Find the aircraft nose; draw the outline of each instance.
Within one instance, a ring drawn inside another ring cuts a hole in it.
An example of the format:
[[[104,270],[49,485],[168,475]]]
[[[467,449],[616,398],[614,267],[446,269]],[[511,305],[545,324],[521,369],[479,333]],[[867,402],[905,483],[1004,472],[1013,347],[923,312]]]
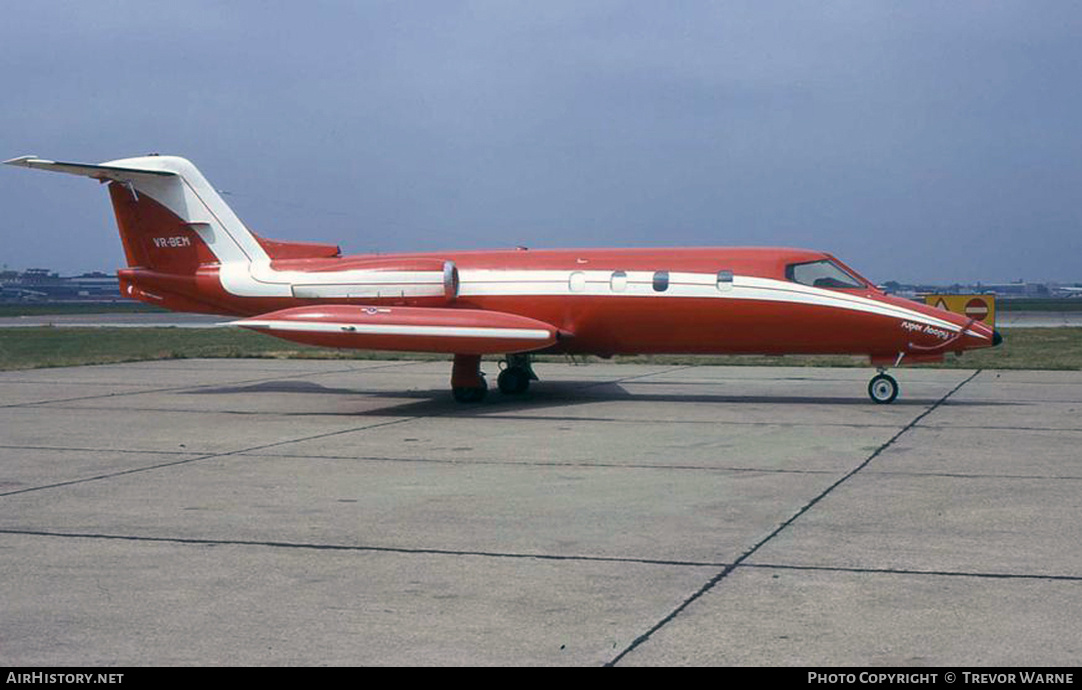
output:
[[[1001,344],[1003,340],[1001,335],[998,330],[993,330],[993,338],[992,343],[993,347]]]

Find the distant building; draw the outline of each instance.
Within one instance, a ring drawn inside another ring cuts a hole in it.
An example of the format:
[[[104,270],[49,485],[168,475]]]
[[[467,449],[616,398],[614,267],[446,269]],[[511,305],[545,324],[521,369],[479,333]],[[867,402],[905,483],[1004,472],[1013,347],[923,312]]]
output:
[[[1036,283],[1021,281],[1005,283],[983,283],[965,284],[957,283],[946,285],[922,284],[905,284],[894,281],[887,281],[878,287],[889,293],[902,297],[923,301],[924,296],[930,294],[993,294],[1000,299],[1030,298],[1034,299],[1082,295],[1082,288],[1059,287],[1054,284]]]
[[[976,288],[978,292],[993,294],[1001,298],[1045,298],[1051,296],[1048,286],[1043,283],[1029,283],[1020,280],[1016,282],[992,284],[977,284]]]
[[[78,276],[63,277],[56,273],[43,268],[31,268],[21,273],[9,270],[0,272],[0,301],[113,301],[121,299],[117,276],[99,272],[86,273]]]

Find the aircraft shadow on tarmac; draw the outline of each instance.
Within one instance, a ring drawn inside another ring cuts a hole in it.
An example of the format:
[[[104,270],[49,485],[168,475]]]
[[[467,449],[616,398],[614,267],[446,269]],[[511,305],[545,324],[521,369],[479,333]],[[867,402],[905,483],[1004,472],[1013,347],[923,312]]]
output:
[[[279,380],[277,381],[266,381],[254,384],[202,388],[185,391],[186,394],[218,394],[283,393],[354,395],[363,392],[355,388],[343,388],[329,387],[311,381],[295,380]]]
[[[877,407],[861,394],[858,387],[851,397],[780,394],[747,395],[668,392],[662,393],[630,392],[617,382],[600,382],[592,380],[565,380],[542,382],[523,394],[510,396],[491,390],[483,402],[465,406],[454,401],[445,388],[419,389],[396,391],[366,391],[362,382],[351,388],[325,386],[312,381],[278,380],[246,385],[198,388],[185,393],[195,395],[244,394],[308,394],[345,396],[340,414],[352,414],[360,417],[393,415],[411,417],[454,415],[467,417],[514,412],[528,413],[532,410],[574,406],[592,403],[618,401],[647,405],[659,403],[696,404],[813,405]],[[939,397],[911,397],[898,400],[882,409],[901,407],[926,407],[937,402]],[[951,406],[996,406],[1014,403],[998,401],[972,401],[950,400],[944,403]],[[349,397],[360,396],[365,401],[365,409],[350,409]],[[372,402],[381,398],[386,399],[387,404],[373,407]],[[650,382],[635,382],[638,387]],[[666,382],[667,386],[685,386]],[[692,388],[699,384],[688,383],[687,387]],[[809,384],[808,391],[814,390],[814,384]]]

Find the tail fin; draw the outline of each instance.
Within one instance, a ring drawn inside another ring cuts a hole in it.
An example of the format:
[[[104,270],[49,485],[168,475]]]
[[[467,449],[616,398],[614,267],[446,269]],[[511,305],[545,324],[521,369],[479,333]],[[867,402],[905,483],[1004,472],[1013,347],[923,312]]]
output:
[[[186,222],[157,201],[146,192],[128,183],[113,182],[108,185],[119,231],[129,268],[143,268],[173,274],[193,274],[200,265],[216,261],[216,257],[191,224]]]
[[[150,156],[117,160],[96,165],[53,161],[27,156],[7,161],[8,164],[85,176],[107,182],[129,267],[174,274],[193,274],[199,265],[208,263],[237,264],[266,263],[270,258],[262,243],[240,220],[198,170],[186,159],[170,156]]]

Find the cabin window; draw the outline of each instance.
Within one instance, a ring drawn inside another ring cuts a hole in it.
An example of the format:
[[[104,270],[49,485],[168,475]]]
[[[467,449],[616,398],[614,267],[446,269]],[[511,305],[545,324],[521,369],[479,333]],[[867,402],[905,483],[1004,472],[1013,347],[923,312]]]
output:
[[[653,280],[653,289],[657,292],[662,292],[666,291],[669,285],[669,271],[658,271],[654,273]]]
[[[786,269],[786,276],[788,280],[805,285],[826,288],[860,288],[864,287],[862,282],[833,262],[828,260],[788,265]]]
[[[729,270],[722,270],[717,273],[717,289],[720,291],[728,291],[732,289],[734,277],[733,271]]]
[[[571,273],[569,279],[569,289],[573,292],[582,292],[586,286],[586,276],[584,272],[578,271]]]
[[[627,274],[623,271],[614,271],[611,276],[610,281],[610,287],[613,292],[623,292],[627,286]]]

